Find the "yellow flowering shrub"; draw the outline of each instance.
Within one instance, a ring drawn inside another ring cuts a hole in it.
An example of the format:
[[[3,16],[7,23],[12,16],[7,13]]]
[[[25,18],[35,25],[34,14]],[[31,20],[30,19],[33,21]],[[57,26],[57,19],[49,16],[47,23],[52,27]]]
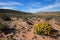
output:
[[[34,33],[39,34],[48,35],[53,36],[57,36],[57,33],[53,32],[55,33],[51,34],[52,26],[51,28],[51,24],[50,26],[49,23],[44,21],[43,22],[35,24],[34,27]]]

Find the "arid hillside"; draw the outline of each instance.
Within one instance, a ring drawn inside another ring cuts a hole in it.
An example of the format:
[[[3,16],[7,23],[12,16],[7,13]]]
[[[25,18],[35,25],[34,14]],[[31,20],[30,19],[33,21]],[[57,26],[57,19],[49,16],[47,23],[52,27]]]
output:
[[[50,12],[46,14],[46,13],[43,12],[43,13],[40,14],[40,13],[37,13],[37,14],[30,14],[30,13],[25,14],[25,12],[16,12],[16,11],[12,11],[12,10],[10,10],[7,12],[7,10],[6,9],[0,11],[1,14],[0,14],[0,40],[60,40],[60,16],[56,16],[60,14],[60,12]],[[44,28],[47,28],[46,30],[48,30],[46,31],[45,34],[43,34],[44,32],[41,31],[41,33],[40,33],[40,29],[41,27],[44,27],[42,30],[44,30],[45,31],[45,29]],[[37,31],[36,32],[38,32],[38,33],[34,33],[34,30],[35,30],[35,24],[37,27],[36,28],[38,27],[38,29],[36,29]],[[49,29],[51,28],[51,29],[53,29],[53,30],[50,30],[49,36],[48,34],[46,34],[47,33],[47,31],[49,32]],[[47,26],[44,24],[44,22],[47,22],[48,24]],[[53,35],[50,35],[50,34],[53,34]],[[42,15],[44,15],[43,17]],[[41,22],[43,23],[41,24]],[[38,25],[36,25],[37,23]],[[54,16],[51,16],[54,15]],[[55,33],[56,30],[56,33]],[[41,14],[43,14],[41,15]],[[38,30],[39,29],[39,31]],[[11,12],[12,12],[12,13]],[[41,16],[40,16],[41,15]],[[44,25],[45,25],[45,26]],[[50,28],[49,28],[50,27]],[[49,29],[48,29],[49,28]],[[54,32],[54,33],[53,32]],[[39,34],[38,33],[39,33]]]
[[[34,34],[33,29],[34,31],[34,24],[41,22],[43,19],[38,19],[41,21],[35,20],[30,19],[28,22],[26,21],[22,21],[24,20],[20,18],[19,17],[17,21],[17,18],[12,18],[13,21],[1,21],[2,24],[5,24],[9,26],[9,28],[15,28],[16,30],[17,31],[13,31],[13,29],[11,33],[3,34],[2,38],[0,38],[2,40],[7,40],[12,38],[13,37],[15,40],[16,38],[16,37],[21,40],[60,40],[60,36],[56,38],[54,38],[49,36],[41,35]],[[58,35],[59,33],[60,35],[60,26],[56,24],[57,22],[52,19],[52,20],[49,21],[50,25],[51,23],[52,28],[58,30],[59,31]],[[32,21],[32,24],[27,23],[29,22],[31,23]],[[10,37],[11,35],[12,37]],[[7,31],[8,31],[8,30],[7,29]],[[0,33],[0,35],[1,35],[1,34]]]
[[[60,16],[60,11],[55,11],[57,12],[39,12],[34,15],[43,15],[41,16],[46,15],[51,15]]]

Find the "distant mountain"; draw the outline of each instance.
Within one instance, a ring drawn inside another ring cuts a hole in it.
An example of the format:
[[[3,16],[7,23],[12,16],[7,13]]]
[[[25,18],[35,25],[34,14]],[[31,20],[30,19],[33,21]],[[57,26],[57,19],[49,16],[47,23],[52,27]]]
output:
[[[32,18],[30,17],[34,14],[31,13],[19,11],[15,10],[7,9],[0,9],[0,14],[1,16],[5,15],[17,17],[26,18]]]
[[[55,11],[57,12],[40,12],[34,14],[36,15],[51,15],[60,16],[60,11]]]
[[[23,13],[28,14],[27,12],[17,11],[17,10],[5,9],[0,9],[0,13]],[[28,13],[30,14],[32,13]]]
[[[52,12],[40,12],[32,14],[33,13],[24,12],[15,10],[7,9],[0,9],[0,16],[2,13],[5,14],[16,16],[22,16],[26,17],[35,15],[38,16],[42,16],[51,15],[60,16],[60,11]]]
[[[32,15],[32,13],[24,12],[15,10],[7,9],[0,9],[0,15],[3,14],[5,14],[17,16],[21,16],[28,15],[26,16],[31,15]]]

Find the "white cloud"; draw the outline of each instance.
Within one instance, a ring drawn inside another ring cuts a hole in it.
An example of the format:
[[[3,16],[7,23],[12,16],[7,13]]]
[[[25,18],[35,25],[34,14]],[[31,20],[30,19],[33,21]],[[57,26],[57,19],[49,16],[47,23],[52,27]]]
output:
[[[59,3],[60,3],[60,0],[57,0],[54,2]]]
[[[1,7],[1,9],[14,9],[14,7]]]
[[[58,7],[60,6],[60,4],[52,4],[54,5],[50,5],[37,9],[40,10],[45,10],[53,8]]]
[[[25,6],[21,3],[17,2],[8,1],[6,2],[0,2],[0,9],[14,9],[18,7],[16,7],[17,5],[21,6]]]
[[[42,2],[31,2],[27,4],[27,6],[32,7],[40,7],[41,3]]]
[[[11,5],[9,6],[14,5],[23,5],[23,4],[16,2],[0,2],[0,6],[8,6]]]
[[[42,7],[36,8],[32,9],[34,8],[29,8],[29,10],[27,11],[35,13],[37,12],[44,11],[49,11],[47,10],[51,11],[48,9],[54,9],[52,8],[60,7],[60,2],[58,1],[57,1],[53,4]]]
[[[46,6],[45,6],[41,8],[38,9],[40,10],[45,10],[57,7],[60,7],[60,2],[58,1],[54,2],[56,3]]]

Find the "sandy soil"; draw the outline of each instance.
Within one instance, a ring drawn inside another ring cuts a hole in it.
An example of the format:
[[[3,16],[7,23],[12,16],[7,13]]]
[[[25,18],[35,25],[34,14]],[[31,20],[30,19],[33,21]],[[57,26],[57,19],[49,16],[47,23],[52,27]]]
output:
[[[16,29],[18,30],[14,36],[15,39],[17,35],[20,39],[21,40],[60,40],[60,37],[59,37],[56,39],[53,38],[49,36],[44,36],[38,35],[33,33],[33,30],[34,26],[32,25],[30,25],[24,21],[22,20],[24,19],[20,19],[12,21],[9,25],[11,28],[15,26]],[[60,26],[55,24],[55,21],[54,20],[50,20],[49,22],[52,26],[53,28],[59,31],[59,35],[60,33]],[[42,19],[40,19],[40,21],[35,20],[34,22],[33,20],[34,24],[40,22],[41,22]],[[6,38],[2,40],[7,40],[7,38]]]

